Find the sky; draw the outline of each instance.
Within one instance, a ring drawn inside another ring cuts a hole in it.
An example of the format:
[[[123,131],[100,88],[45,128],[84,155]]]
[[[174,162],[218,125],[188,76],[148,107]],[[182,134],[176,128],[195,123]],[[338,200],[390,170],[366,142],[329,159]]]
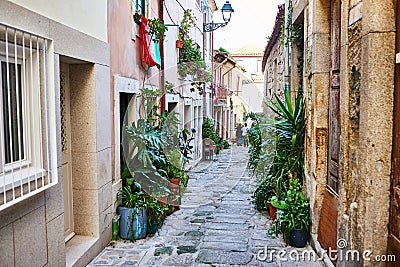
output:
[[[267,43],[267,36],[271,35],[275,21],[276,15],[278,11],[278,5],[284,3],[284,0],[229,0],[234,10],[230,21],[226,27],[215,30],[214,33],[215,49],[222,47],[226,49],[230,52],[233,52],[249,44],[254,44],[264,49]],[[223,21],[220,9],[221,9],[226,0],[215,0],[219,10],[214,12],[214,22],[221,22]]]

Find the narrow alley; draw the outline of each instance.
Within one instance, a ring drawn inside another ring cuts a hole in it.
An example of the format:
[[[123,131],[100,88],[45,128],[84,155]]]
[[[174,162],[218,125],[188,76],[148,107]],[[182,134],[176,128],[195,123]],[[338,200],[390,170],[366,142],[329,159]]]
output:
[[[199,164],[189,173],[190,179],[187,189],[182,199],[181,209],[168,217],[159,231],[155,236],[133,242],[121,240],[109,244],[88,266],[217,266],[324,266],[317,262],[307,262],[301,259],[295,262],[283,258],[277,259],[276,255],[269,254],[268,251],[286,251],[288,256],[291,247],[286,247],[285,242],[280,238],[267,237],[267,232],[271,223],[267,215],[258,213],[254,208],[251,199],[254,183],[246,168],[248,156],[247,149],[242,147],[232,146],[232,148],[224,150],[212,161],[203,161]],[[305,249],[296,249],[300,253],[306,250],[313,251],[308,245]],[[267,255],[263,252],[267,250]]]

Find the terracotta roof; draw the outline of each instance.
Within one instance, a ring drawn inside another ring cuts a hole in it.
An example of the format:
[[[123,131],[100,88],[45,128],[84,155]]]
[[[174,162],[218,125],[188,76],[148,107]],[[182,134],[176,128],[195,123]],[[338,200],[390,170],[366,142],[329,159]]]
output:
[[[286,5],[282,4],[278,6],[278,12],[276,18],[275,23],[272,34],[271,33],[270,39],[266,46],[263,57],[262,66],[262,72],[264,72],[265,68],[266,61],[269,56],[271,52],[273,47],[278,40],[279,38],[281,25],[283,22],[283,18],[285,10],[285,6]]]
[[[263,49],[255,45],[247,45],[243,47],[236,51],[231,54],[233,56],[249,55],[252,56],[256,55],[260,56],[263,55]]]

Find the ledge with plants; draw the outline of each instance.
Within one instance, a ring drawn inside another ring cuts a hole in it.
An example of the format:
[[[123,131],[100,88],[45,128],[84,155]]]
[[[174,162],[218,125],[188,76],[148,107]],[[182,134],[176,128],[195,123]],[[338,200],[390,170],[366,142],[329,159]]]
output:
[[[178,74],[183,78],[190,76],[192,77],[191,90],[193,92],[197,90],[201,95],[203,92],[203,88],[206,82],[212,82],[212,71],[207,68],[206,64],[203,60],[199,45],[190,37],[190,29],[196,26],[196,19],[192,13],[192,10],[189,9],[184,11],[184,15],[179,29],[178,36],[179,46]]]

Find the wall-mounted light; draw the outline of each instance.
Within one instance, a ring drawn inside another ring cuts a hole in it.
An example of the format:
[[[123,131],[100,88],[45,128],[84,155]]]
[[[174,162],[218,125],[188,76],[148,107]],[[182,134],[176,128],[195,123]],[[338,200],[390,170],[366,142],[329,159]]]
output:
[[[222,23],[213,23],[215,22],[208,23],[204,23],[203,26],[203,31],[206,32],[210,32],[227,25],[231,18],[232,12],[234,12],[234,11],[229,1],[226,1],[221,10],[223,17],[224,22]]]

